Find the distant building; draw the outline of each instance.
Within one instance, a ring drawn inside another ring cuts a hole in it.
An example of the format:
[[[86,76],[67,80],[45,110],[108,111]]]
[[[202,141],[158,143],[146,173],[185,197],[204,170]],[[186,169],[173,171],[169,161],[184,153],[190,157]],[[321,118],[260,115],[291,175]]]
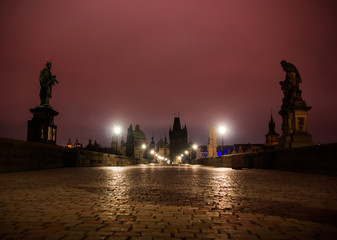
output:
[[[155,151],[156,149],[156,145],[154,139],[154,138],[152,135],[151,141],[148,147],[150,151],[153,150]]]
[[[117,145],[118,137],[116,135],[112,137],[111,148],[112,155],[113,154],[119,154],[118,143]]]
[[[71,138],[69,138],[66,146],[68,148],[77,148],[82,149],[83,147],[84,146],[80,143],[79,142],[77,136],[74,143],[74,145],[72,145]]]
[[[140,130],[140,126],[137,124],[134,131],[133,130],[134,140],[134,156],[136,159],[140,159],[144,157],[145,149],[142,148],[142,146],[144,143],[147,147],[147,142],[146,137],[143,131]]]
[[[158,155],[165,157],[163,158],[167,158],[169,157],[170,149],[169,144],[168,144],[166,136],[165,136],[164,140],[162,139],[159,140],[157,144],[157,151]]]
[[[234,144],[233,147],[234,145],[233,151],[235,151],[235,153],[249,153],[263,151],[263,144],[252,144],[248,143],[246,144]]]
[[[203,158],[207,158],[208,154],[208,150],[207,145],[202,145],[198,147],[197,154],[197,159]]]
[[[67,143],[66,147],[71,148],[73,147],[71,142],[71,138],[69,138]]]
[[[131,124],[130,127],[129,127],[127,132],[126,149],[126,156],[130,157],[134,157],[134,139],[133,128]]]
[[[273,119],[272,115],[271,115],[269,123],[269,130],[267,134],[265,136],[266,140],[264,145],[267,146],[276,146],[278,143],[279,139],[279,135],[275,130],[275,123]]]
[[[94,149],[94,144],[93,146],[92,141],[93,140],[89,139],[88,144],[85,148],[85,150],[88,150],[93,151]]]
[[[118,151],[120,155],[126,156],[126,144],[124,140],[123,135],[120,143],[120,144],[118,148]]]
[[[74,143],[74,146],[72,147],[82,149],[83,147],[82,143],[79,143],[77,136]]]
[[[180,121],[179,117],[175,117],[174,120],[173,129],[169,128],[170,148],[170,160],[172,164],[177,156],[181,154],[188,148],[187,135],[187,131],[186,124],[183,129],[182,127],[181,129]]]
[[[221,152],[222,148],[222,146],[217,146],[217,156],[219,157],[222,155],[234,154],[241,153],[247,153],[258,152],[263,151],[263,144],[253,144],[247,143],[249,144],[244,144],[224,145],[223,148],[223,152]],[[198,147],[197,154],[197,159],[200,158],[208,158],[208,148],[206,145],[202,145]],[[211,156],[214,157],[216,156]]]

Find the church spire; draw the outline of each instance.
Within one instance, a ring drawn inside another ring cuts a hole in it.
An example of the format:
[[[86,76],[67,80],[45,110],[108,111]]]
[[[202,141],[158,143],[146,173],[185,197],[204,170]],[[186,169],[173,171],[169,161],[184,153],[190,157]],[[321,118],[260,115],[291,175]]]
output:
[[[268,146],[274,146],[278,144],[279,135],[275,130],[275,122],[274,122],[272,114],[271,115],[269,123],[269,130],[267,134],[265,135],[266,139],[266,141],[265,145]]]

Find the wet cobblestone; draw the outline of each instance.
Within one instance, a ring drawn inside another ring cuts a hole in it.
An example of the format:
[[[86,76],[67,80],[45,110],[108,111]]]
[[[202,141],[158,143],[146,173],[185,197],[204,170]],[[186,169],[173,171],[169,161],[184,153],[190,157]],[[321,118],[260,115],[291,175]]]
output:
[[[337,177],[277,171],[259,170],[238,170],[189,166],[166,167],[162,166],[137,166],[131,167],[67,168],[50,170],[7,173],[0,173],[0,239],[133,239],[244,239],[337,239]]]

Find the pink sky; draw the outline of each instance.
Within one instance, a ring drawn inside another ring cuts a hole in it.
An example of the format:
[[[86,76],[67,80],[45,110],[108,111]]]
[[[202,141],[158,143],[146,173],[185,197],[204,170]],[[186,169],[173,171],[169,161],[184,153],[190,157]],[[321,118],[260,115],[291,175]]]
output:
[[[174,114],[179,112],[182,124],[187,124],[189,140],[202,144],[207,144],[210,125],[226,124],[229,130],[224,139],[224,144],[245,143],[264,143],[271,111],[276,122],[277,132],[281,133],[281,118],[278,112],[282,103],[282,92],[278,83],[286,77],[279,62],[283,59],[294,64],[298,68],[303,81],[301,85],[304,101],[313,108],[308,114],[308,129],[316,143],[337,142],[337,103],[336,99],[337,83],[337,5],[335,1],[276,1],[224,1],[112,1],[108,0],[88,1],[17,1],[0,1],[0,53],[1,99],[0,136],[26,140],[27,121],[33,117],[29,110],[39,104],[39,74],[44,66],[44,58],[51,57],[53,64],[52,71],[60,83],[54,87],[51,102],[52,107],[61,114],[54,119],[58,129],[58,145],[64,145],[70,137],[79,139],[85,146],[90,138],[106,146],[111,142],[111,127],[118,124],[122,126],[125,134],[130,124],[139,124],[149,141],[153,133],[156,141],[168,134],[168,129],[173,123]]]

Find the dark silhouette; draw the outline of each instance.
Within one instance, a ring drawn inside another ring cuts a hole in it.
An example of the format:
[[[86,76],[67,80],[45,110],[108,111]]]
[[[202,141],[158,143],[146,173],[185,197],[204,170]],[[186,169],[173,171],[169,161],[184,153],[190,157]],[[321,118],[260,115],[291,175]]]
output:
[[[130,127],[128,129],[126,145],[126,156],[133,157],[134,157],[134,139],[133,128],[131,124]]]
[[[181,129],[180,121],[179,117],[175,117],[173,126],[173,130],[169,129],[170,147],[170,157],[171,165],[174,161],[174,160],[178,155],[183,154],[184,151],[188,149],[187,132],[186,124],[183,129],[182,127]]]
[[[46,68],[45,68],[41,71],[39,81],[40,79],[40,87],[41,85],[40,94],[40,98],[41,102],[40,105],[45,105],[50,106],[49,101],[52,96],[51,95],[52,91],[52,87],[55,83],[59,83],[58,82],[56,79],[56,75],[52,75],[51,71],[50,70],[52,66],[52,64],[51,62],[47,62],[46,64]]]
[[[284,94],[284,102],[293,102],[297,100],[301,99],[301,92],[303,92],[299,89],[299,85],[302,81],[299,73],[297,69],[294,65],[283,60],[281,63],[283,69],[286,73],[286,77],[284,81],[280,81],[281,88]]]

